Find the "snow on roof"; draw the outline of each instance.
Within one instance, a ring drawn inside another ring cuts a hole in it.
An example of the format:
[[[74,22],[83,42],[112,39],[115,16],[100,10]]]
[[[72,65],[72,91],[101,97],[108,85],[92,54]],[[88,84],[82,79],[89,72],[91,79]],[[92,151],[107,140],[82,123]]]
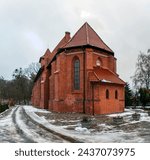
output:
[[[104,79],[102,79],[101,82],[111,83],[111,81]]]

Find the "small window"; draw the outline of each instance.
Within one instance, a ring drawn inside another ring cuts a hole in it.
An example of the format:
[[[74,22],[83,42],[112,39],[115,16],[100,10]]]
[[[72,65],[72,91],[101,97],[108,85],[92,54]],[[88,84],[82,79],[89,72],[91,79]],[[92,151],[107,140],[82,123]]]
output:
[[[96,61],[96,66],[101,66],[101,62],[98,58]]]
[[[118,91],[116,89],[115,94],[115,99],[118,99]]]
[[[107,88],[106,93],[106,99],[109,99],[109,90]]]

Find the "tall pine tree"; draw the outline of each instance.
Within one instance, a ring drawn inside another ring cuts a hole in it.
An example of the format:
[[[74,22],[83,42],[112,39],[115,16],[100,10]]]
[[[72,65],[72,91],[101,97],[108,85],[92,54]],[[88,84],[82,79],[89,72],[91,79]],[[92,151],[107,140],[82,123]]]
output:
[[[125,89],[125,106],[132,106],[133,104],[133,94],[131,88],[130,90],[130,85],[127,83],[126,82]]]

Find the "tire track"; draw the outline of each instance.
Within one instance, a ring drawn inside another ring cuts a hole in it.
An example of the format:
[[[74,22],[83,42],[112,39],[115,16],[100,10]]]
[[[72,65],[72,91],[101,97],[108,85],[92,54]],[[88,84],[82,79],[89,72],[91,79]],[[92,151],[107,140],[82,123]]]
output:
[[[31,122],[37,125],[50,133],[56,136],[60,137],[60,138],[72,143],[84,143],[80,141],[71,137],[65,135],[57,132],[41,124],[36,121],[30,116],[28,115],[24,108],[23,107],[23,112],[25,116],[29,119],[31,120],[29,121],[33,121]]]
[[[38,124],[31,120],[24,110],[22,106],[18,106],[14,111],[12,118],[17,130],[18,134],[22,136],[22,138],[27,139],[25,140],[29,143],[34,143],[43,142],[41,143],[50,142],[50,143],[54,142],[56,143],[69,142],[69,141],[65,139],[60,137],[60,136],[54,134],[45,129]]]
[[[13,112],[12,116],[12,120],[15,126],[17,132],[22,138],[26,140],[26,142],[31,143],[37,143],[32,139],[30,138],[25,134],[23,129],[17,124],[16,119],[16,113],[19,107],[20,106],[16,107],[16,108]]]

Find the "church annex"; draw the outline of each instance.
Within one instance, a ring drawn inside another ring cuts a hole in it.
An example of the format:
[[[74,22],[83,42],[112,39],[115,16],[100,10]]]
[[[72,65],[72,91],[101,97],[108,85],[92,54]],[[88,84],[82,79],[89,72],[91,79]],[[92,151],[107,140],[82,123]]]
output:
[[[91,27],[88,23],[85,23],[75,34],[71,39],[70,33],[66,31],[65,35],[52,52],[48,48],[44,55],[40,59],[41,67],[35,79],[32,94],[32,105],[52,111],[61,112],[78,112],[88,114],[106,114],[124,111],[124,88],[125,82],[119,78],[119,76],[116,72],[116,58],[114,57],[114,53],[103,41],[98,35]]]

